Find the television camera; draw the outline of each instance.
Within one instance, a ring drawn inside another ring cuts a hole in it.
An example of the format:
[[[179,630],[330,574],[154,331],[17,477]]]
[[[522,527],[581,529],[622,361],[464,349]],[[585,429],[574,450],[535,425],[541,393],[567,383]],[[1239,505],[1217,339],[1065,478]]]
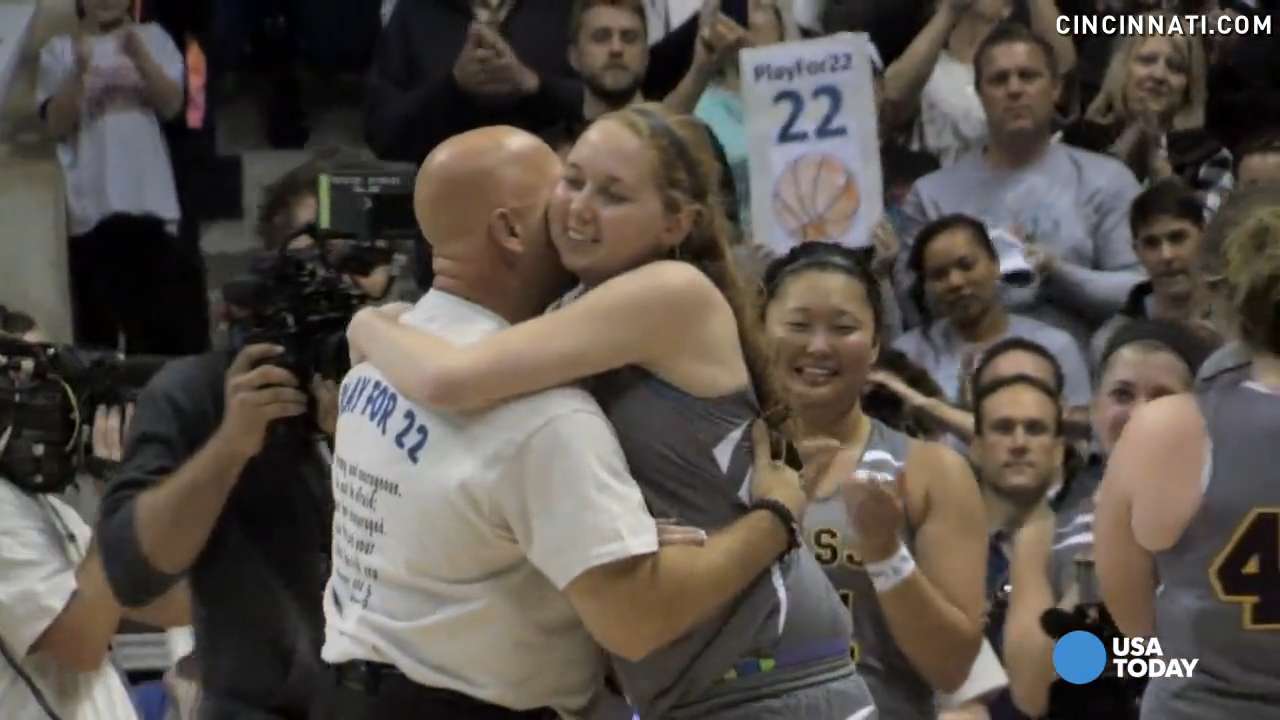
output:
[[[135,400],[141,389],[169,358],[157,356],[123,356],[113,352],[89,350],[66,345],[32,342],[0,335],[0,425],[0,474],[28,493],[59,493],[73,481],[78,468],[100,475],[103,469],[88,454],[87,442],[96,407],[104,405],[124,405]]]
[[[299,247],[289,244],[254,259],[249,273],[224,285],[223,297],[230,309],[230,346],[234,354],[252,343],[271,343],[285,348],[283,355],[269,361],[293,373],[305,391],[313,377],[339,381],[350,367],[345,331],[353,314],[373,299],[352,283],[352,276],[368,276],[380,267],[396,265],[399,245],[419,236],[411,202],[414,176],[411,172],[359,167],[319,175],[317,221],[298,234],[311,236],[313,243]],[[316,434],[311,413],[277,425],[296,436]],[[310,410],[314,411],[315,398],[309,394]]]

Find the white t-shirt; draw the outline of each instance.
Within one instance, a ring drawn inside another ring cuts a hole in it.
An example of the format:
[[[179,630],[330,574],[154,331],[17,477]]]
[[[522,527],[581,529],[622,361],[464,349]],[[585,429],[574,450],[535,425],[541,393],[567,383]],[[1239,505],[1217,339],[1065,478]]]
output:
[[[56,497],[27,495],[7,481],[0,479],[0,640],[62,720],[134,720],[137,716],[121,677],[106,660],[95,672],[81,673],[68,670],[43,653],[28,654],[32,646],[64,608],[76,587],[75,572],[90,542],[90,531],[75,511]],[[0,718],[7,720],[48,720],[48,716],[11,665],[0,656]]]
[[[950,165],[961,156],[984,145],[988,132],[985,111],[976,90],[973,64],[960,62],[944,50],[940,55],[921,93],[920,112],[912,145],[913,149],[926,151],[936,156],[942,166]]]
[[[602,683],[604,657],[561,591],[587,569],[657,550],[656,528],[610,426],[595,401],[581,389],[565,387],[532,394],[479,413],[456,414],[424,409],[389,387],[372,364],[355,366],[341,384],[333,473],[335,500],[333,570],[324,598],[326,629],[322,658],[331,664],[360,659],[393,664],[418,684],[457,691],[485,701],[518,710],[550,705],[566,717],[582,717]],[[509,325],[504,319],[473,303],[433,289],[401,321],[460,343],[474,342]]]
[[[122,30],[105,35],[91,37],[92,53],[85,84],[79,127],[56,146],[66,183],[70,235],[81,235],[91,230],[105,217],[119,213],[150,215],[175,224],[180,217],[176,188],[166,142],[155,110],[145,101],[142,76],[121,49]],[[37,102],[41,105],[60,90],[66,78],[75,71],[75,50],[73,37],[64,35],[53,38],[41,49],[37,86]],[[183,84],[183,57],[174,43],[159,25],[150,23],[132,26],[167,77]]]

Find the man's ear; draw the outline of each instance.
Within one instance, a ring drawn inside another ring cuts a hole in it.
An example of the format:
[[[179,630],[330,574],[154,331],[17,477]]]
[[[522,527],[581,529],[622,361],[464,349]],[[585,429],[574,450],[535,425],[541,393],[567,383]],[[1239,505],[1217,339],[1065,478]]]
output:
[[[524,251],[524,239],[522,231],[509,208],[498,208],[491,213],[487,228],[490,239],[502,250],[504,255],[518,255]]]

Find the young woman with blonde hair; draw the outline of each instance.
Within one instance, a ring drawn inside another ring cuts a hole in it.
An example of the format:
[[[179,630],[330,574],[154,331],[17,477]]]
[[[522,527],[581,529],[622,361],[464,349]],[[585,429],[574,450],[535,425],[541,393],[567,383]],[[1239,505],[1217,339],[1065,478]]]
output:
[[[1099,95],[1091,102],[1081,119],[1064,130],[1063,141],[1086,149],[1108,153],[1125,162],[1139,179],[1150,182],[1178,175],[1197,192],[1210,216],[1233,186],[1231,153],[1204,129],[1208,92],[1206,55],[1201,37],[1189,34],[1173,35],[1131,35],[1117,41]],[[1174,17],[1167,13],[1150,13],[1151,18],[1170,20]]]

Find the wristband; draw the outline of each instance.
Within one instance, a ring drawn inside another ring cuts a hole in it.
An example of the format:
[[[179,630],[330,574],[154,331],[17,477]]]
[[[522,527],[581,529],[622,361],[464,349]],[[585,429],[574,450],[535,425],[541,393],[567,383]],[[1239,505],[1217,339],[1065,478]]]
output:
[[[917,567],[916,562],[905,544],[899,544],[898,549],[893,555],[882,561],[864,563],[864,567],[877,593],[884,593],[894,588],[913,574]]]
[[[773,498],[761,498],[754,501],[749,507],[749,511],[764,510],[775,516],[783,526],[788,536],[788,545],[786,554],[800,547],[800,527],[794,515],[788,507],[780,501]]]

